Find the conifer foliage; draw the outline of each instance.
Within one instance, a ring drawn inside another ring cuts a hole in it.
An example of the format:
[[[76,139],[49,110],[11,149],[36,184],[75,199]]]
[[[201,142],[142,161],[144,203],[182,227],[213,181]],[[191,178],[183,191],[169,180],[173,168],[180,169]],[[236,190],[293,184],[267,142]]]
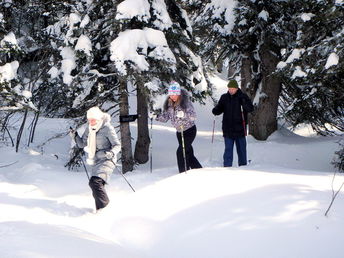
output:
[[[283,80],[283,90],[282,99],[284,115],[291,124],[295,126],[301,123],[310,123],[314,129],[320,134],[333,134],[335,130],[344,131],[344,95],[343,91],[344,79],[344,63],[339,60],[344,60],[344,33],[343,29],[344,23],[344,5],[329,4],[329,1],[304,1],[297,6],[299,7],[294,17],[296,26],[295,31],[296,40],[284,50],[283,61],[279,63],[280,73]]]

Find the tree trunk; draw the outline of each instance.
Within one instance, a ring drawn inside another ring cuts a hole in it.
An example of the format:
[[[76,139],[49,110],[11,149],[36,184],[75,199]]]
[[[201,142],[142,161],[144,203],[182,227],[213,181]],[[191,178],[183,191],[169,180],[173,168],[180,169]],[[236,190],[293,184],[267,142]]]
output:
[[[142,164],[146,163],[149,159],[149,149],[150,141],[148,123],[148,105],[147,96],[142,86],[138,84],[137,89],[137,109],[138,119],[137,126],[138,124],[137,131],[137,139],[135,149],[134,157],[136,162],[140,164]]]
[[[27,117],[28,111],[28,109],[25,109],[24,114],[23,120],[17,135],[16,144],[16,152],[18,152],[21,139],[23,131],[24,131],[24,129]]]
[[[277,130],[277,115],[278,103],[281,86],[281,81],[277,76],[273,74],[279,61],[276,54],[273,54],[271,49],[269,49],[266,45],[261,48],[261,61],[259,65],[259,70],[255,71],[255,67],[258,67],[252,55],[246,55],[242,63],[242,86],[246,86],[243,90],[247,92],[250,97],[254,100],[255,110],[250,116],[249,123],[249,132],[256,140],[266,140],[271,134]],[[258,71],[258,75],[254,76],[252,75]]]
[[[122,164],[122,172],[125,173],[129,171],[132,171],[134,167],[134,162],[132,154],[131,135],[130,129],[129,122],[122,122],[121,124],[120,122],[121,144],[121,152],[122,158],[121,156]],[[120,110],[120,115],[128,115],[129,113],[128,93],[127,89],[127,85],[125,81],[120,81],[120,104],[119,102]]]

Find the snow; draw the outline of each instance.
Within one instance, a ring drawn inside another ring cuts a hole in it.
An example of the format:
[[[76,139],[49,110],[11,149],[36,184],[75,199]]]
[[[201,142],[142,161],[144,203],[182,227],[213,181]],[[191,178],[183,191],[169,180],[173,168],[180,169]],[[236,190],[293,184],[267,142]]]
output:
[[[311,13],[304,13],[302,14],[301,14],[300,18],[305,22],[310,21],[315,15]]]
[[[282,69],[287,66],[287,63],[282,61],[281,61],[277,64],[276,68],[278,69]]]
[[[265,141],[258,141],[248,135],[248,156],[251,162],[247,167],[237,167],[236,154],[233,168],[222,168],[222,157],[224,146],[221,129],[221,116],[215,117],[211,114],[212,103],[209,99],[205,106],[196,104],[198,133],[194,143],[195,154],[204,167],[181,174],[177,172],[175,153],[177,147],[175,129],[168,124],[153,122],[153,170],[150,174],[149,163],[138,167],[136,172],[124,174],[136,191],[132,191],[120,174],[116,170],[106,188],[111,202],[101,213],[93,214],[94,204],[83,167],[78,171],[68,171],[65,167],[71,142],[68,134],[69,120],[39,118],[35,141],[30,147],[24,147],[29,136],[29,128],[23,130],[23,146],[18,154],[12,147],[1,146],[0,175],[0,257],[74,257],[169,258],[256,257],[324,257],[341,258],[344,221],[343,192],[339,193],[327,217],[323,215],[330,204],[332,193],[332,182],[334,170],[330,163],[338,146],[339,137],[318,137],[308,125],[301,125],[293,133],[287,128],[282,127]],[[212,78],[217,88],[216,98],[226,91],[226,81],[220,78]],[[344,179],[342,174],[336,176],[333,187],[336,191]],[[136,138],[136,123],[131,123],[132,137]],[[214,140],[212,144],[212,130],[215,121]],[[11,161],[16,163],[6,167]]]
[[[303,71],[302,70],[300,66],[296,66],[294,71],[291,77],[293,79],[297,78],[298,77],[307,77],[307,74]]]
[[[32,96],[32,92],[27,90],[23,90],[21,93],[25,98],[30,99]]]
[[[16,78],[17,74],[17,70],[19,66],[19,62],[18,61],[14,61],[10,63],[6,63],[5,65],[1,66],[0,67],[0,83],[7,81],[10,81]]]
[[[147,0],[126,0],[122,2],[117,6],[117,10],[116,19],[120,20],[123,19],[130,19],[134,17],[138,18],[140,20],[144,21],[148,21],[150,17],[150,5]]]
[[[335,53],[331,53],[328,58],[326,63],[325,66],[326,69],[331,68],[329,67],[334,66],[338,64],[339,62],[339,56]]]
[[[63,47],[61,51],[61,55],[63,59],[62,61],[61,70],[63,74],[63,82],[68,85],[72,82],[73,78],[71,75],[72,70],[75,69],[76,65],[75,60],[75,54],[73,49],[69,47]]]
[[[172,21],[167,11],[167,7],[164,1],[162,0],[156,0],[152,2],[152,4],[153,12],[156,17],[156,20],[153,22],[156,27],[163,31],[164,31],[172,27]],[[182,17],[185,18],[187,17]]]
[[[144,28],[143,30],[137,29],[131,30],[127,30],[123,32],[119,33],[118,37],[114,40],[111,43],[110,49],[111,53],[111,61],[115,62],[116,67],[120,73],[125,74],[127,73],[125,62],[129,61],[134,64],[138,71],[145,71],[149,69],[149,65],[147,61],[146,62],[146,57],[151,57],[157,60],[164,60],[172,65],[171,66],[170,69],[174,71],[176,60],[173,54],[168,45],[164,34],[162,31],[156,30],[149,28]]]
[[[267,21],[269,17],[269,13],[265,10],[263,10],[258,14],[258,18],[260,18],[264,20],[265,21]]]
[[[80,24],[80,28],[84,28],[88,25],[90,21],[90,17],[87,15],[85,15],[85,16],[82,20]]]
[[[56,78],[59,74],[59,70],[55,67],[53,65],[53,68],[52,66],[48,72],[49,76],[50,74],[51,79],[52,79]]]
[[[71,29],[76,23],[81,22],[81,18],[79,14],[75,13],[71,13],[69,16],[69,22]]]
[[[259,83],[258,89],[254,97],[253,101],[252,101],[254,106],[258,106],[260,102],[260,100],[267,97],[267,95],[264,91],[263,93],[262,87],[262,83]]]
[[[295,59],[299,59],[301,56],[305,51],[304,49],[294,49],[288,58],[287,57],[286,63],[292,63]]]
[[[237,1],[233,0],[214,0],[209,3],[205,6],[204,12],[203,12],[205,16],[208,12],[212,14],[211,15],[212,19],[221,21],[225,18],[225,25],[217,23],[214,25],[214,29],[218,31],[222,34],[224,35],[228,35],[232,32],[231,31],[234,26],[235,15],[234,14],[234,9],[237,5]],[[199,18],[200,19],[204,19],[202,18],[202,14]]]
[[[144,84],[145,87],[151,91],[149,92],[156,92],[160,89],[162,82],[157,78],[152,78],[151,81]]]
[[[4,47],[6,43],[9,43],[17,47],[19,47],[18,44],[17,40],[14,33],[12,32],[11,32],[4,36],[4,37],[0,42],[0,46],[3,47]],[[1,16],[0,18],[1,20]]]
[[[79,38],[75,47],[75,50],[80,50],[84,52],[85,52],[86,55],[90,56],[91,54],[92,49],[92,45],[91,41],[88,36],[84,35],[81,35]]]

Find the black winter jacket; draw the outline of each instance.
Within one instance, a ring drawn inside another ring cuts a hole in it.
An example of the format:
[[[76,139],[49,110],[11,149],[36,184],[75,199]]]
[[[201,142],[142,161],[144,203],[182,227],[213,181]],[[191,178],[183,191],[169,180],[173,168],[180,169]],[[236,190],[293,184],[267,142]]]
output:
[[[219,115],[223,113],[222,128],[224,137],[233,138],[244,137],[246,134],[245,130],[247,127],[247,113],[252,112],[254,108],[252,102],[247,95],[243,93],[239,88],[238,90],[233,96],[228,92],[222,95],[217,105],[213,108],[212,113],[215,115]],[[241,110],[242,105],[244,116],[245,122],[245,126],[244,128],[243,118]]]

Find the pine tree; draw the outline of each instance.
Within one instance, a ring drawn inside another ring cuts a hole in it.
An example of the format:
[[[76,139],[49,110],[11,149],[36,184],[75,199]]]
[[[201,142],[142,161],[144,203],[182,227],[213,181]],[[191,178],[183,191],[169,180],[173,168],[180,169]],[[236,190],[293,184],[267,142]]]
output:
[[[335,130],[344,131],[344,119],[343,115],[344,107],[344,91],[342,86],[344,82],[344,62],[342,61],[344,57],[344,36],[342,28],[344,25],[344,9],[343,5],[339,5],[331,4],[327,1],[308,1],[308,6],[305,2],[294,15],[297,22],[297,39],[294,44],[285,49],[283,60],[279,65],[280,69],[280,74],[283,79],[283,105],[284,117],[294,126],[303,123],[310,123],[314,129],[320,134],[332,134]]]
[[[202,40],[202,54],[205,59],[209,61],[209,69],[212,65],[221,71],[223,65],[228,71],[229,78],[241,77],[241,89],[249,95],[254,102],[256,110],[250,118],[250,124],[249,129],[251,134],[257,139],[264,140],[273,132],[277,129],[277,113],[278,101],[281,85],[279,78],[274,73],[276,66],[280,59],[280,49],[286,46],[291,39],[288,30],[284,31],[286,23],[290,16],[290,10],[286,7],[289,1],[254,1],[246,0],[242,1],[206,1],[204,7],[199,13],[195,12],[195,23],[197,34]],[[191,1],[193,5],[197,1]]]
[[[295,12],[294,18],[297,29],[297,40],[284,51],[283,60],[279,65],[280,71],[280,75],[283,80],[282,105],[283,115],[288,122],[295,127],[299,124],[304,123],[310,124],[315,131],[322,135],[330,135],[344,132],[344,91],[343,87],[344,83],[344,34],[343,30],[344,22],[344,4],[331,1],[302,1]],[[341,150],[336,152],[336,159],[333,163],[338,169],[343,171],[343,163],[344,159],[343,154],[344,149],[343,144],[340,144]]]
[[[0,4],[0,80],[0,109],[8,111],[20,111],[26,109],[31,109],[35,110],[35,108],[31,101],[31,92],[25,86],[22,79],[18,77],[18,69],[26,53],[19,45],[18,38],[20,35],[15,25],[18,24],[18,14],[20,14],[21,8],[21,4],[16,4],[9,2],[4,2]]]
[[[46,115],[52,114],[53,116],[70,117],[74,117],[83,116],[88,108],[96,105],[100,106],[107,101],[116,101],[115,91],[118,87],[118,81],[116,77],[113,73],[109,61],[109,52],[106,47],[109,43],[109,38],[113,32],[110,16],[113,11],[113,4],[106,1],[95,1],[91,3],[88,1],[72,1],[70,2],[63,2],[58,5],[53,6],[44,12],[50,17],[54,12],[58,14],[56,20],[49,21],[47,26],[44,31],[48,41],[52,44],[51,55],[49,59],[48,76],[44,81],[44,84],[37,91],[37,101],[45,105],[43,109]],[[47,101],[51,96],[50,91],[56,92],[53,101]]]
[[[194,98],[201,99],[205,97],[208,93],[205,80],[201,58],[194,53],[195,49],[190,26],[185,11],[181,9],[174,0],[159,1],[153,0],[141,3],[146,7],[145,12],[141,12],[128,16],[125,9],[128,5],[127,1],[123,1],[117,8],[117,19],[122,23],[122,31],[113,42],[112,46],[113,51],[112,58],[120,75],[122,81],[127,81],[136,88],[137,95],[138,119],[138,138],[135,150],[135,160],[139,163],[144,163],[148,161],[149,134],[148,133],[148,106],[153,105],[152,101],[155,95],[163,93],[172,79],[177,81],[193,94]],[[131,50],[130,55],[122,53],[123,45],[120,45],[127,39],[138,40],[136,49]],[[130,57],[132,53],[135,53],[135,58]],[[158,37],[158,41],[153,39]],[[139,39],[135,36],[140,35]]]

